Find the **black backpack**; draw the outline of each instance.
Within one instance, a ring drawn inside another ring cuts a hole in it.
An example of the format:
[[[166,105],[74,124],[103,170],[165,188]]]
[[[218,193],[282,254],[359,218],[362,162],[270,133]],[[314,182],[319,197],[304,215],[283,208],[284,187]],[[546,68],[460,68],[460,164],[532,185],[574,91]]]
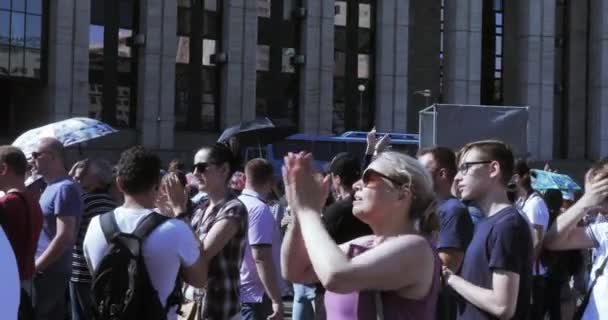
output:
[[[168,312],[173,305],[179,304],[180,299],[176,297],[177,292],[181,292],[180,282],[176,280],[176,286],[164,308],[161,302],[157,291],[152,284],[144,260],[142,249],[143,240],[158,226],[170,219],[154,212],[144,218],[131,234],[123,233],[118,229],[113,210],[100,216],[100,224],[109,247],[107,254],[103,257],[94,275],[92,287],[92,296],[95,308],[94,312],[96,320],[117,320],[138,319],[165,320]]]

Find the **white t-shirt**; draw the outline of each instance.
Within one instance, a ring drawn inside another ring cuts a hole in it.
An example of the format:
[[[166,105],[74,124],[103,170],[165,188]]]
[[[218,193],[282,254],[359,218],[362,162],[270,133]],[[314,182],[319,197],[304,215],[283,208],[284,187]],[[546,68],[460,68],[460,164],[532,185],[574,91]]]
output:
[[[582,318],[584,320],[604,320],[608,319],[608,267],[605,267],[603,275],[599,277],[592,291],[589,301]],[[602,222],[593,224],[587,227],[586,231],[588,236],[592,239],[595,245],[593,252],[594,259],[589,279],[589,285],[594,281],[596,271],[608,256],[608,222]]]
[[[0,309],[2,313],[2,318],[12,320],[17,319],[18,310],[20,302],[20,284],[17,264],[12,247],[2,227],[0,227]]]
[[[520,211],[532,229],[534,225],[539,225],[543,227],[543,231],[546,233],[548,228],[549,220],[549,211],[542,197],[538,193],[534,193],[525,200],[521,199],[517,204]],[[547,272],[539,260],[538,265],[538,271],[537,273],[536,263],[532,265],[533,275],[543,275]]]
[[[169,295],[174,289],[176,277],[181,266],[190,267],[197,261],[200,255],[198,243],[192,230],[184,221],[172,219],[157,227],[143,242],[143,251],[144,259],[152,284],[159,294],[160,301],[165,304]],[[95,216],[91,221],[84,240],[83,251],[89,265],[95,270],[107,252],[108,246],[100,225],[99,216]],[[116,221],[120,230],[125,233],[132,233],[141,220],[154,211],[150,209],[133,209],[120,207],[115,210]],[[169,314],[168,319],[176,319],[175,308]]]

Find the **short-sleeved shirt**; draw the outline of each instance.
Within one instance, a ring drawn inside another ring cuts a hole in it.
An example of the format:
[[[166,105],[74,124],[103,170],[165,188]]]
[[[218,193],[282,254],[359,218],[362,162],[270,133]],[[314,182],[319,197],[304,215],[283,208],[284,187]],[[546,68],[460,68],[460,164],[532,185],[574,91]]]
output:
[[[20,289],[19,276],[17,264],[11,245],[2,227],[0,227],[0,308],[3,319],[17,319],[17,315],[20,302]]]
[[[83,194],[84,212],[80,226],[78,236],[73,251],[72,271],[71,282],[89,283],[93,281],[83,253],[83,242],[91,220],[95,216],[114,210],[118,205],[106,191],[99,191]]]
[[[181,267],[191,267],[200,258],[200,252],[197,241],[191,228],[183,221],[176,219],[170,219],[154,229],[143,242],[143,252],[144,260],[152,285],[158,293],[160,301],[164,306],[169,296],[175,287],[176,278]],[[95,216],[90,222],[83,244],[83,252],[93,273],[107,253],[109,247],[100,224],[99,216]],[[120,232],[132,233],[145,217],[152,213],[153,209],[136,209],[120,207],[113,212]],[[177,319],[174,307],[168,314],[168,320]]]
[[[39,202],[43,215],[43,226],[38,243],[37,258],[47,249],[51,241],[56,235],[56,227],[57,217],[62,216],[76,217],[74,236],[76,239],[83,210],[82,191],[78,184],[69,177],[62,177],[53,181],[49,181],[47,186],[40,198]],[[72,248],[70,247],[63,252],[58,259],[45,270],[47,272],[61,272],[70,273],[72,260]]]
[[[604,267],[603,275],[599,277],[592,291],[589,301],[582,318],[584,320],[608,319],[608,267]],[[608,256],[608,222],[602,222],[589,225],[586,229],[586,233],[594,241],[594,256],[592,268],[590,274],[589,285],[593,282],[595,278],[597,270]]]
[[[474,226],[471,217],[467,208],[462,202],[457,199],[452,197],[444,200],[440,203],[439,208],[440,228],[437,246],[437,250],[448,249],[453,249],[465,252],[473,236]],[[440,292],[437,308],[437,319],[447,320],[448,319],[454,319],[456,315],[456,294],[448,287],[444,287]]]
[[[437,247],[439,250],[448,248],[460,250],[464,253],[472,238],[474,229],[472,221],[466,206],[464,206],[457,198],[450,198],[440,203],[439,209],[440,225],[440,229]]]
[[[261,303],[265,293],[265,289],[260,279],[252,253],[252,247],[257,246],[267,246],[271,248],[276,274],[276,283],[281,285],[280,260],[280,231],[270,209],[261,196],[252,190],[244,189],[238,199],[246,206],[248,213],[248,244],[245,249],[243,262],[240,269],[240,301],[243,303]]]
[[[192,221],[192,226],[201,242],[216,223],[229,218],[238,225],[238,230],[231,240],[222,248],[216,256],[212,258],[209,264],[208,279],[206,288],[201,306],[202,319],[229,319],[238,313],[240,309],[239,287],[240,279],[240,267],[243,260],[244,250],[247,244],[247,230],[248,220],[246,207],[234,195],[230,195],[224,202],[218,203],[205,217],[204,213],[209,205],[209,200],[202,204],[201,208],[196,211]]]
[[[365,223],[353,215],[353,200],[351,196],[347,199],[337,201],[326,208],[323,214],[323,221],[329,234],[336,243],[341,244],[360,237],[363,236],[372,234],[371,228]]]
[[[526,220],[532,229],[534,225],[542,226],[544,232],[546,233],[549,225],[549,211],[542,197],[538,193],[534,192],[526,199],[521,198],[517,203],[518,208]],[[546,272],[546,268],[538,261],[533,262],[533,275],[544,275]]]
[[[475,233],[465,255],[461,272],[461,276],[467,281],[477,286],[488,289],[492,288],[492,273],[498,270],[512,272],[519,275],[519,291],[514,319],[527,319],[529,310],[532,276],[531,272],[532,262],[532,240],[529,226],[525,220],[514,207],[508,207],[481,221],[477,224]],[[489,319],[495,319],[492,315],[480,309],[464,299],[460,299],[458,310],[458,319],[466,320]]]
[[[31,280],[35,272],[35,256],[38,240],[42,226],[42,214],[39,204],[28,193],[13,193],[11,192],[0,198],[0,208],[5,215],[4,220],[4,229],[14,251],[18,266],[21,280]]]

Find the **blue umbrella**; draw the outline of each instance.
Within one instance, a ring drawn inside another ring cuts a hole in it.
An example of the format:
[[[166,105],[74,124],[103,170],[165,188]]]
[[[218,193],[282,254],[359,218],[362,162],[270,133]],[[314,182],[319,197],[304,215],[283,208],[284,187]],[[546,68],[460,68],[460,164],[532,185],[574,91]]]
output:
[[[581,187],[570,177],[566,175],[542,170],[533,169],[531,170],[534,174],[532,176],[532,186],[534,190],[540,191],[544,191],[548,189],[557,189],[562,191],[571,192],[581,190]]]
[[[38,128],[32,129],[24,133],[15,140],[12,145],[21,149],[29,159],[31,154],[35,149],[41,138],[50,137],[56,138],[66,146],[74,145],[80,143],[113,133],[118,132],[114,128],[100,121],[93,119],[81,117],[77,117],[49,124]]]

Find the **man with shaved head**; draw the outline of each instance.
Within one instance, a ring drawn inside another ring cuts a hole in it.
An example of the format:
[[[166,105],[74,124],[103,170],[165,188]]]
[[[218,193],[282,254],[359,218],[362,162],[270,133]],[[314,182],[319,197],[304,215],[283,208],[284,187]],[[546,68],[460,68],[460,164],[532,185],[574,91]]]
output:
[[[35,299],[36,319],[64,319],[66,308],[66,292],[71,271],[72,255],[72,250],[83,210],[83,205],[81,196],[82,192],[78,184],[69,177],[65,164],[65,151],[61,142],[53,138],[42,138],[36,149],[32,154],[33,164],[36,170],[44,179],[47,185],[39,200],[43,215],[43,229],[41,233],[36,256],[36,267],[37,275],[34,281],[36,292]]]

